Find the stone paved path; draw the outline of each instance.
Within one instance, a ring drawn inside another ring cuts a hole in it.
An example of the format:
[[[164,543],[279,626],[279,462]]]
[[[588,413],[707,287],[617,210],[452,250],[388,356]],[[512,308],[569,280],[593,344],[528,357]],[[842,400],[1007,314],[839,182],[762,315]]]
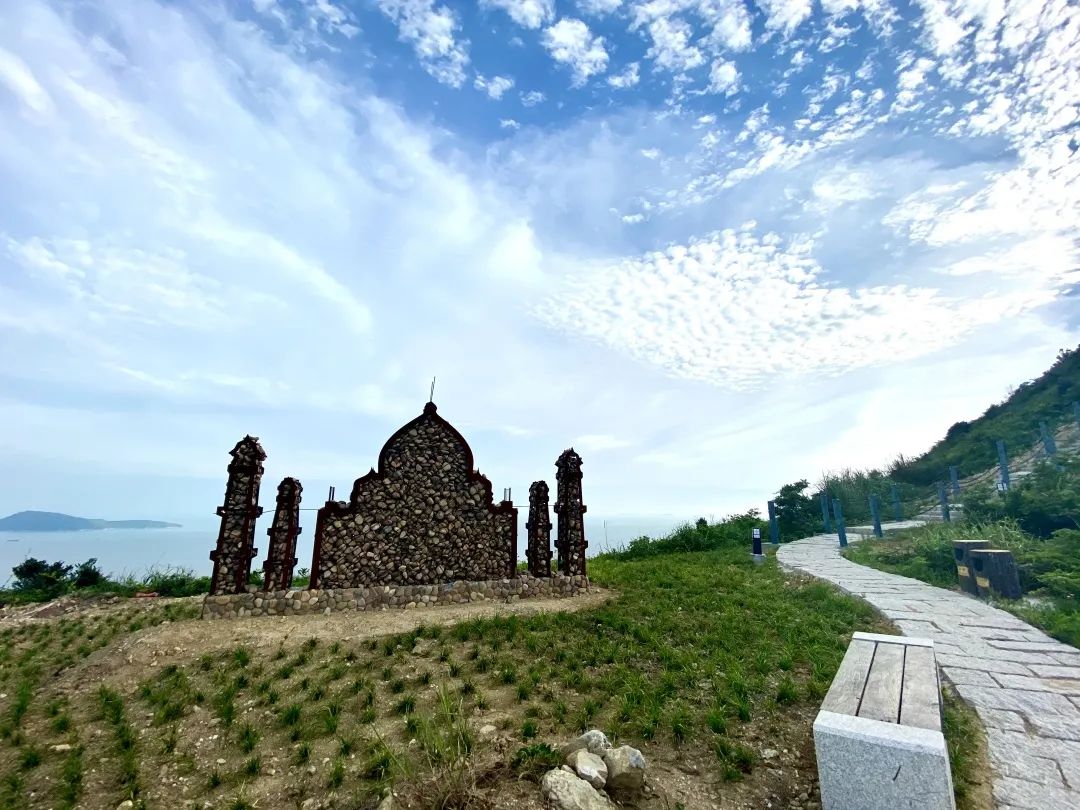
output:
[[[837,534],[816,536],[780,546],[776,557],[782,566],[832,582],[845,591],[866,600],[899,627],[904,635],[933,638],[941,673],[976,710],[986,729],[993,776],[993,794],[997,808],[1032,808],[1038,810],[1080,810],[1080,650],[1057,641],[1005,611],[994,608],[966,594],[944,590],[913,579],[874,570],[840,557]],[[849,541],[857,541],[860,536],[849,531]]]

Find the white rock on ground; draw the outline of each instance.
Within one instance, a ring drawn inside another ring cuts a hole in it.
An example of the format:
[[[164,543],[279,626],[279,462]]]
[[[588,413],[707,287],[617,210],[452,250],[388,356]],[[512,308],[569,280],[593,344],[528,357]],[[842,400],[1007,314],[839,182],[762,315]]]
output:
[[[611,743],[603,732],[597,729],[591,729],[561,748],[561,754],[566,757],[578,750],[584,749],[593,754],[602,757],[605,751],[612,749]]]
[[[561,769],[556,769],[548,772],[543,778],[541,784],[541,794],[554,810],[611,810],[612,806],[608,799],[597,791],[589,784],[573,774]]]
[[[568,756],[566,762],[579,778],[589,783],[593,788],[600,790],[604,788],[606,783],[608,774],[607,767],[602,758],[583,749],[579,749]]]
[[[643,790],[646,764],[644,758],[640,751],[629,746],[621,746],[605,752],[603,758],[608,771],[607,778],[607,789],[617,796],[628,797],[632,796]]]

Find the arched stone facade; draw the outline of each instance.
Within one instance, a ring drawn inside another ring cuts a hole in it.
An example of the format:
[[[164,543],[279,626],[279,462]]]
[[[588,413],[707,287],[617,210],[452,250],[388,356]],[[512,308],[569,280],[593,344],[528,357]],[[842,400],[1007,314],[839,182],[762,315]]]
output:
[[[379,455],[378,468],[355,481],[349,502],[329,501],[318,512],[311,580],[311,588],[351,588],[379,585],[411,585],[467,580],[488,580],[515,577],[516,565],[517,510],[509,500],[494,504],[491,481],[474,469],[472,451],[460,433],[437,413],[435,403],[428,402],[421,415],[401,428],[387,441]]]

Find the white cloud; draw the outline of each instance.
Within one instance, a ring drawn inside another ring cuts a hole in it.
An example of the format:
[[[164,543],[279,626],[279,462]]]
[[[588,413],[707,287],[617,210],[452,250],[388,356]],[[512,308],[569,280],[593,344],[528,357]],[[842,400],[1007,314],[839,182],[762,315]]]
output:
[[[586,83],[590,77],[605,72],[608,60],[603,38],[592,34],[586,24],[580,20],[569,18],[564,18],[544,30],[542,42],[555,61],[569,66],[572,70],[574,86],[580,86]]]
[[[730,95],[738,90],[740,74],[733,62],[721,60],[715,60],[710,70],[708,91],[712,93],[719,93]]]
[[[758,0],[758,3],[766,15],[766,29],[782,31],[785,35],[789,34],[811,15],[812,11],[811,0]]]
[[[707,2],[700,7],[703,12],[707,11],[705,17],[713,27],[708,39],[717,48],[725,48],[732,51],[745,51],[751,47],[752,41],[750,14],[742,0],[717,0],[717,2]]]
[[[640,79],[639,72],[639,64],[635,61],[626,66],[623,71],[608,77],[607,81],[610,86],[619,89],[626,89],[634,87],[638,84]]]
[[[53,104],[49,95],[37,80],[31,70],[18,56],[0,48],[0,83],[19,99],[23,105],[39,115],[52,112]]]
[[[543,102],[547,98],[543,92],[534,90],[522,93],[520,97],[522,105],[526,107],[533,107]]]
[[[505,11],[516,24],[529,29],[536,29],[554,19],[555,13],[555,5],[554,0],[481,0],[481,5],[485,7],[497,8]]]
[[[505,129],[516,130],[520,128],[520,123],[513,119],[500,119],[499,124],[501,129]]]
[[[653,43],[645,56],[653,59],[658,67],[673,72],[681,72],[691,70],[703,64],[705,60],[704,56],[698,48],[691,43],[692,31],[690,25],[680,18],[660,17],[648,23],[648,30]]]
[[[591,16],[602,16],[613,12],[619,9],[622,4],[622,0],[576,0],[576,4],[583,14]]]
[[[505,92],[514,86],[514,81],[511,77],[499,76],[494,76],[489,79],[478,73],[474,80],[474,85],[475,89],[485,92],[490,99],[497,100],[501,99]]]
[[[825,272],[811,256],[811,242],[786,240],[771,232],[758,237],[752,228],[717,232],[702,239],[610,263],[599,263],[579,277],[566,280],[564,287],[539,309],[540,316],[557,328],[574,331],[635,358],[661,367],[673,376],[699,380],[738,390],[754,390],[777,375],[838,375],[859,368],[915,359],[950,345],[978,327],[1026,312],[1054,298],[1045,288],[1018,288],[974,298],[951,298],[934,289],[903,286],[844,287],[828,281]]]
[[[380,10],[397,24],[400,39],[411,44],[421,64],[428,73],[441,83],[460,88],[466,79],[466,68],[469,64],[468,43],[459,41],[454,37],[459,25],[453,12],[445,6],[437,6],[434,0],[376,0]]]

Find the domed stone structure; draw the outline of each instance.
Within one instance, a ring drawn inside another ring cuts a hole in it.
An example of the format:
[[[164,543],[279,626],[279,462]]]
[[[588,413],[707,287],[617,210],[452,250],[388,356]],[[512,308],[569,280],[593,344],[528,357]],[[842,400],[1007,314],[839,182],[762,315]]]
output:
[[[491,580],[516,576],[517,510],[509,500],[494,504],[491,481],[474,469],[472,451],[462,435],[437,413],[435,403],[428,402],[421,415],[398,430],[382,447],[376,469],[355,481],[349,502],[328,501],[318,514],[311,578],[311,588],[344,588],[396,584],[427,584],[464,580]]]

